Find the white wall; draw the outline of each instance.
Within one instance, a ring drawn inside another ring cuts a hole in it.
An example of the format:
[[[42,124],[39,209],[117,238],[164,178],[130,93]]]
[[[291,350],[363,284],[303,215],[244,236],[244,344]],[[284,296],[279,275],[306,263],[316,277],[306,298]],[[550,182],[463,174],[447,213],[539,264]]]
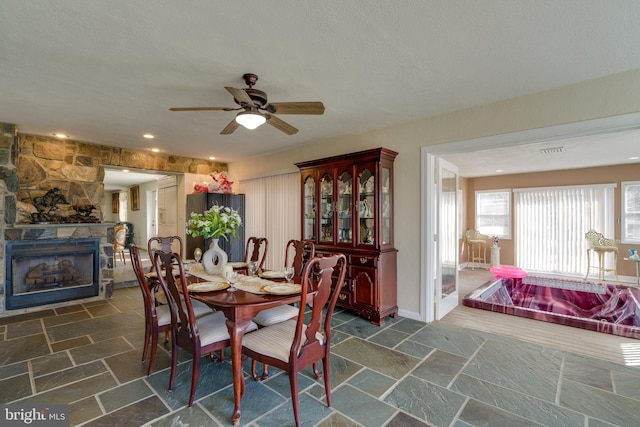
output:
[[[229,164],[229,173],[237,180],[253,178],[298,170],[293,163],[383,146],[398,152],[395,164],[395,245],[398,250],[398,303],[401,315],[420,318],[420,272],[420,264],[426,259],[426,255],[420,253],[420,169],[421,147],[500,134],[631,113],[640,112],[640,69],[538,93],[471,108],[376,131],[321,141],[284,152],[258,157]]]

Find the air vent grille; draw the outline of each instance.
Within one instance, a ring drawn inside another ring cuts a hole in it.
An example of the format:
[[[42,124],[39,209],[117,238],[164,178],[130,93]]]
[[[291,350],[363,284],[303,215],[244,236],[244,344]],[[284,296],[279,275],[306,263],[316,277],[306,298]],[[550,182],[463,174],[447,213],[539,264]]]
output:
[[[564,147],[551,147],[553,148],[548,148],[540,149],[541,154],[552,154],[563,153],[564,151]]]

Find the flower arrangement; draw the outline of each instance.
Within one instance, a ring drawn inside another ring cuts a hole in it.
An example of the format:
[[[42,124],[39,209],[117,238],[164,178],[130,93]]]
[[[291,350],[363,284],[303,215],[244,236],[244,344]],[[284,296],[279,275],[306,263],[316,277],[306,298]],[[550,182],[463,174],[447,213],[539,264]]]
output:
[[[187,223],[187,234],[196,237],[201,236],[205,238],[211,238],[215,239],[222,237],[229,241],[229,234],[238,238],[238,230],[242,225],[242,219],[237,211],[229,207],[215,205],[202,214],[194,213],[190,213],[190,218]]]
[[[210,174],[213,182],[209,183],[204,182],[200,183],[194,183],[194,192],[201,193],[201,192],[231,194],[232,192],[232,186],[233,182],[228,179],[226,172],[222,171],[223,172],[214,172]]]
[[[500,237],[494,236],[492,238],[491,236],[492,246],[496,247],[498,246],[499,238]]]

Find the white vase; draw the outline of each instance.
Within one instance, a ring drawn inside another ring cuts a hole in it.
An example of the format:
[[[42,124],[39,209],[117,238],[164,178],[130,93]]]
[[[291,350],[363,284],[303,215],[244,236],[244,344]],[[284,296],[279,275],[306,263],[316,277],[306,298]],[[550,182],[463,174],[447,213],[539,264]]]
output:
[[[205,271],[209,274],[222,274],[223,267],[227,264],[228,260],[228,256],[226,252],[220,247],[218,239],[213,239],[208,250],[204,252],[202,257],[202,261]]]

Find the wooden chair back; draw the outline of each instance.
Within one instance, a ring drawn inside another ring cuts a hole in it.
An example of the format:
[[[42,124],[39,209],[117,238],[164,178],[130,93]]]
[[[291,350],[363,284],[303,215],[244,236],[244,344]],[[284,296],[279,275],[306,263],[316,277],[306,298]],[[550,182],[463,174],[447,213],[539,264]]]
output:
[[[268,247],[268,242],[267,238],[249,237],[246,244],[245,253],[245,260],[248,264],[251,261],[258,261],[258,267],[260,270],[264,270],[264,266],[266,259]]]
[[[301,278],[302,276],[305,265],[309,260],[315,257],[315,245],[312,241],[306,240],[298,240],[292,239],[287,243],[285,257],[285,266],[292,266],[294,269],[294,278]]]
[[[116,260],[119,255],[123,263],[126,264],[124,252],[126,241],[126,237],[128,230],[127,226],[124,224],[118,224],[114,226],[114,241],[113,248],[114,256],[113,260],[114,268],[116,265]]]
[[[159,236],[155,236],[150,238],[148,242],[148,249],[149,255],[153,260],[153,254],[155,250],[160,250],[164,252],[177,252],[180,256],[184,256],[184,250],[183,243],[182,239],[178,236],[169,236],[163,237]]]

